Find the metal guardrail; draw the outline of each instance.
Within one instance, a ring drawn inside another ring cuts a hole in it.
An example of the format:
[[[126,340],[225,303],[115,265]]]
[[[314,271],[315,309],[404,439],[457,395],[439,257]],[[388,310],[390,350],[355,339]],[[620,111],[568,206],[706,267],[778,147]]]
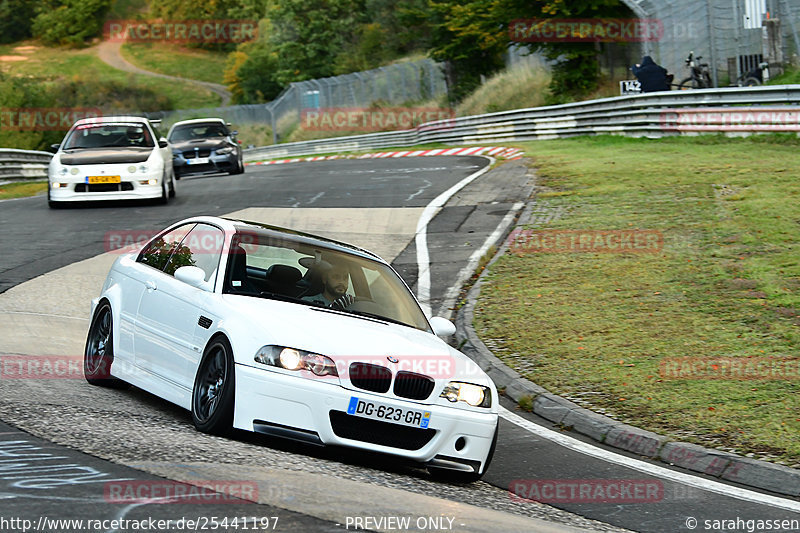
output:
[[[616,97],[566,104],[493,113],[425,123],[414,129],[280,144],[244,150],[247,161],[335,152],[359,151],[437,143],[453,144],[498,143],[588,135],[608,134],[657,138],[665,136],[720,132],[738,135],[760,132],[782,131],[800,133],[800,85],[782,85],[778,86],[675,91]],[[0,149],[0,180],[47,178],[47,165],[53,154],[39,151]]]
[[[12,149],[0,149],[0,180],[5,181],[35,179],[47,179],[47,171],[49,162],[53,154],[47,152]]]
[[[781,85],[777,86],[674,91],[615,97],[574,103],[485,114],[422,124],[415,129],[288,143],[244,150],[247,161],[333,152],[371,150],[434,143],[458,144],[481,143],[497,143],[558,138],[573,136],[607,134],[657,138],[665,136],[721,132],[739,135],[760,132],[800,132],[800,85]]]

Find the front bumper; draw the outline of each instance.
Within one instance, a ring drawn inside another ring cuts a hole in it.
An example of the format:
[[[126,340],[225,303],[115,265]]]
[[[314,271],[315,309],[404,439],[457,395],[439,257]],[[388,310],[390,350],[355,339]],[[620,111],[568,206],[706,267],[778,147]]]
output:
[[[481,474],[491,447],[498,420],[497,413],[484,413],[453,407],[402,400],[358,389],[348,390],[332,379],[308,379],[237,364],[235,377],[236,389],[234,427],[245,430],[268,433],[326,445],[338,445],[394,455],[425,463],[443,458],[465,465],[474,465],[475,470]],[[428,430],[373,420],[347,414],[348,405],[352,396],[406,409],[412,408],[431,412]]]
[[[88,184],[84,176],[58,176],[49,178],[49,195],[51,201],[62,202],[153,199],[162,197],[162,175],[160,171],[130,175],[126,175],[120,172],[115,173],[122,176],[119,184]],[[62,186],[55,188],[53,183],[58,183]],[[108,171],[108,175],[115,175],[112,171]]]
[[[233,171],[237,168],[238,162],[238,156],[235,151],[229,154],[219,155],[212,153],[206,158],[209,161],[199,164],[195,164],[192,159],[186,159],[181,155],[173,156],[173,167],[177,176],[185,176],[195,174],[218,173],[225,173]]]

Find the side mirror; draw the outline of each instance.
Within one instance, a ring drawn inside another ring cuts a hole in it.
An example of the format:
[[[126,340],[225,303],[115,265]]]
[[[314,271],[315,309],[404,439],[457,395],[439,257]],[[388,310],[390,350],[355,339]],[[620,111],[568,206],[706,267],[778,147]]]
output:
[[[51,144],[49,150],[50,152],[54,153],[58,152],[59,148],[60,148],[60,144],[56,143],[57,144]]]
[[[164,148],[168,147],[169,144],[167,140],[163,138],[161,138],[160,140],[159,138],[158,144],[159,148]]]
[[[432,328],[435,335],[439,337],[446,337],[455,333],[456,329],[455,325],[450,321],[442,317],[434,317],[430,319],[430,324]]]
[[[205,273],[201,268],[194,266],[184,266],[177,269],[174,274],[175,278],[194,287],[201,288],[205,283]]]

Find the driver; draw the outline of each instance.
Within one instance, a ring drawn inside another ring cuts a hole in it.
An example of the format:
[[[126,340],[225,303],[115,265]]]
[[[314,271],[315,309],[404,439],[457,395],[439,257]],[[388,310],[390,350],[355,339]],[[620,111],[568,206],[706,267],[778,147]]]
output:
[[[303,300],[333,308],[340,309],[345,309],[354,302],[353,296],[347,293],[349,286],[349,272],[346,266],[342,264],[333,264],[325,262],[320,265],[323,289],[321,293],[302,297]]]
[[[129,127],[126,131],[126,135],[130,145],[138,146],[142,145],[144,140],[144,133],[143,129],[136,127]]]

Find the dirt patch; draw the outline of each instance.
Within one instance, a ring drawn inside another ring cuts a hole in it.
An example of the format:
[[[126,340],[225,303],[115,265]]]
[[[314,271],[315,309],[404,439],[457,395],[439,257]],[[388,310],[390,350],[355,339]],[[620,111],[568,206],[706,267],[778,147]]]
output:
[[[22,46],[18,46],[12,49],[15,52],[24,54],[28,54],[32,53],[40,48],[40,47],[35,46],[31,45],[26,45]]]
[[[736,278],[728,282],[731,288],[740,289],[756,289],[758,282],[755,280],[744,279],[740,278]]]
[[[4,56],[0,56],[0,62],[4,61],[8,62],[12,62],[25,61],[29,59],[27,56],[17,55],[2,55]]]

